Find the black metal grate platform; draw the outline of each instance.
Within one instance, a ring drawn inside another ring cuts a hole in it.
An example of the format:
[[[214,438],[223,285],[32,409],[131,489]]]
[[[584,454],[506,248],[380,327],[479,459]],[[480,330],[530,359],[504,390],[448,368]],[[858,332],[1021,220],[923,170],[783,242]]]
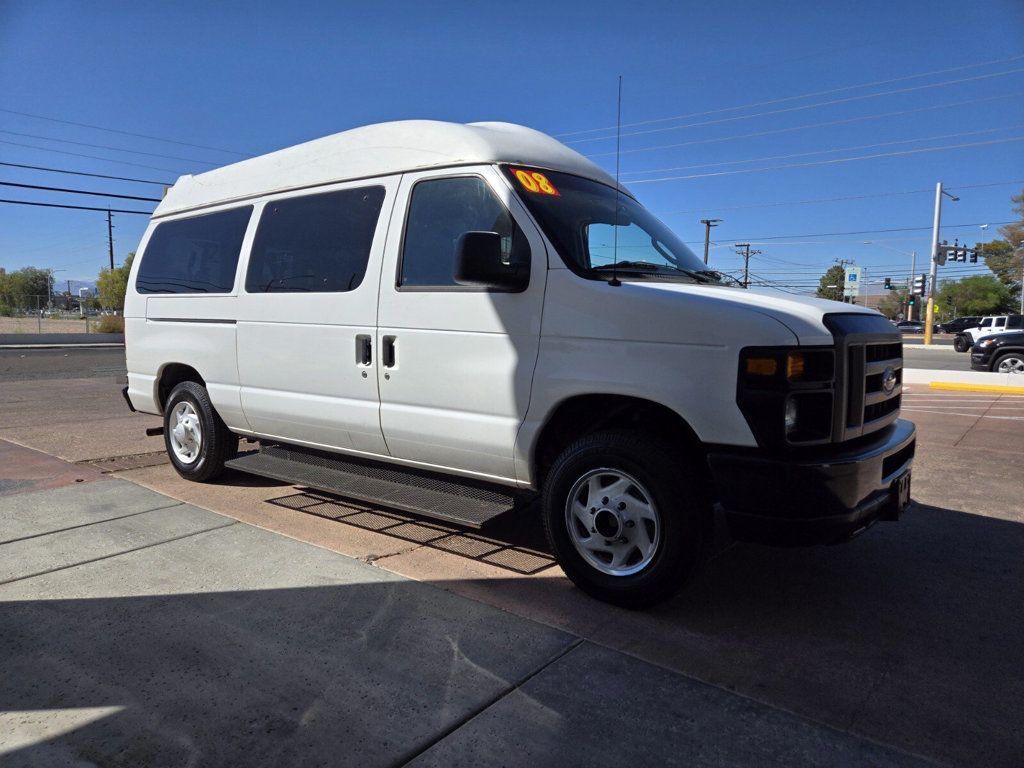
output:
[[[535,574],[555,565],[555,560],[547,550],[536,508],[519,509],[516,515],[504,516],[488,527],[488,535],[467,531],[452,522],[425,521],[407,513],[376,509],[367,509],[317,491],[306,491],[268,500],[270,504],[398,538],[425,547],[444,551],[521,574]]]
[[[334,454],[291,446],[265,445],[257,452],[228,461],[227,466],[241,471],[305,486],[361,501],[411,512],[476,528],[514,508],[515,493],[510,489],[455,479],[441,478],[429,473],[392,467],[351,459]]]

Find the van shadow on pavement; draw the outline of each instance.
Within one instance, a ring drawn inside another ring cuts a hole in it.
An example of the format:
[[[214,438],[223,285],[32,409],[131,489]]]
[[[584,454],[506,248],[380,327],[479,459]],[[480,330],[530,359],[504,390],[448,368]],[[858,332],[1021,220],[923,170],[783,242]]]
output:
[[[1024,722],[1024,524],[915,503],[898,524],[879,524],[851,542],[835,547],[785,549],[739,544],[722,553],[673,601],[644,612],[627,612],[594,603],[573,589],[555,590],[541,580],[514,580],[504,584],[455,585],[455,589],[569,630],[582,626],[585,637],[705,681],[901,749],[962,766],[1019,766],[1024,750],[1024,729],[1009,725]],[[501,602],[487,594],[502,589]]]

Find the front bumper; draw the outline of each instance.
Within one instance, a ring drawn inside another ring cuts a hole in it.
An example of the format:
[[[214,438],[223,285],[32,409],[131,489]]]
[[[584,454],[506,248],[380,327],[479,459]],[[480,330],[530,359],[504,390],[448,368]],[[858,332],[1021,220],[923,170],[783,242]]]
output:
[[[813,453],[771,455],[761,451],[713,450],[708,454],[708,462],[731,532],[737,539],[789,546],[839,542],[849,539],[878,520],[896,520],[901,510],[894,486],[895,482],[910,469],[915,449],[916,432],[913,422],[898,420],[868,441],[859,441],[853,446],[832,446],[815,449]]]
[[[991,360],[996,348],[992,347],[988,347],[979,351],[971,350],[971,369],[981,371],[990,371],[991,367]]]

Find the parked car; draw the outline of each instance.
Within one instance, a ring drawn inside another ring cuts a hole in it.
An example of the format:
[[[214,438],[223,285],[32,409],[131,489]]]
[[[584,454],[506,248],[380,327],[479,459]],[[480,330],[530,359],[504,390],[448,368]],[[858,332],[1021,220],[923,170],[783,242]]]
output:
[[[923,333],[925,329],[926,325],[923,321],[902,321],[895,324],[898,329],[903,333]]]
[[[1024,331],[1015,331],[984,337],[974,344],[971,353],[971,366],[973,370],[990,371],[1004,373],[1024,374]]]
[[[977,326],[967,328],[954,338],[954,349],[959,352],[968,352],[978,340],[989,335],[1011,332],[1024,329],[1024,315],[1016,314],[997,316],[984,316]]]
[[[124,308],[129,407],[162,416],[166,450],[176,471],[188,480],[209,481],[229,467],[477,528],[537,497],[549,545],[567,575],[586,592],[610,602],[637,608],[673,594],[701,563],[715,504],[720,505],[736,537],[796,544],[843,541],[878,520],[896,520],[908,503],[916,427],[900,418],[902,337],[882,315],[868,308],[774,292],[731,287],[604,170],[549,136],[520,126],[407,121],[355,129],[177,181],[156,208],[132,265]],[[260,451],[236,458],[239,435],[260,439]]]
[[[983,318],[980,316],[963,316],[938,325],[938,329],[944,333],[959,333],[967,328],[977,326]]]

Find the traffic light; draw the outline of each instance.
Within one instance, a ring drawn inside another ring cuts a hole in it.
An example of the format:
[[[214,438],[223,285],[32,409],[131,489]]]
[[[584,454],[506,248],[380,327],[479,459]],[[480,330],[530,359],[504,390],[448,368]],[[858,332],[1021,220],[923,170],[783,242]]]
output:
[[[922,274],[915,277],[913,283],[913,295],[918,295],[923,296],[925,293],[925,287],[927,280],[927,274]]]
[[[978,259],[978,255],[976,251],[971,251],[969,257],[970,263],[977,263]]]
[[[956,261],[958,262],[965,263],[967,259],[967,252],[966,248],[960,249],[958,248],[956,251]]]
[[[884,277],[884,289],[887,290],[892,290],[892,286],[891,279],[890,277],[886,277],[885,279]]]
[[[908,299],[908,305],[911,306],[915,305],[916,301],[916,299],[912,296],[911,295]]]

